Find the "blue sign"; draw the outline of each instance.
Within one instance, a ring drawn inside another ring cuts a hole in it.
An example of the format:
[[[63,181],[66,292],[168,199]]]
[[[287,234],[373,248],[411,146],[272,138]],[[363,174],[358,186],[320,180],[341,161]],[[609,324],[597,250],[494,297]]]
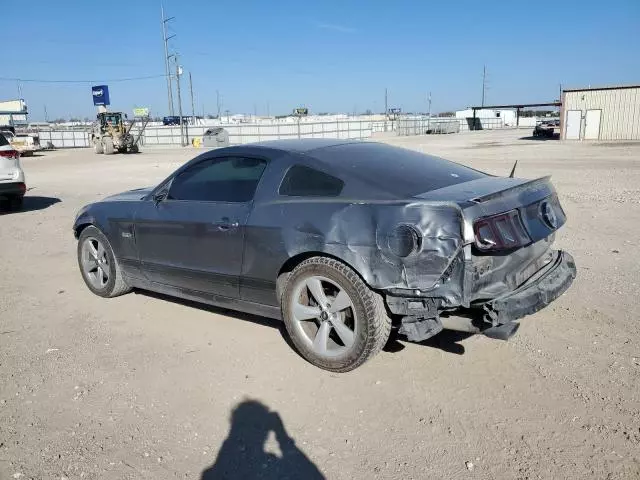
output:
[[[92,93],[94,106],[105,106],[110,105],[109,92],[107,85],[102,85],[98,86],[92,86]]]

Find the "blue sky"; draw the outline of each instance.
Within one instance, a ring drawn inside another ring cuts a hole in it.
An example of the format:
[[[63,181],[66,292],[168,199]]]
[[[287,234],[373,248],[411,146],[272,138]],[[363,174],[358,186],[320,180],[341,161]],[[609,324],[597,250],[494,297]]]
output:
[[[171,24],[172,48],[179,52],[185,72],[192,71],[196,112],[216,113],[216,89],[221,92],[224,111],[265,114],[283,114],[302,104],[313,112],[383,111],[385,86],[389,89],[389,106],[409,111],[426,111],[426,93],[432,91],[433,112],[459,109],[480,102],[483,64],[488,67],[487,103],[551,101],[558,97],[558,83],[569,86],[640,83],[640,0],[580,1],[404,1],[340,1],[164,0],[166,15],[177,17]],[[109,84],[113,110],[131,111],[134,106],[148,106],[156,116],[168,114],[165,78],[117,82],[108,80],[164,74],[164,67],[159,0],[112,0],[108,2],[32,0],[26,1],[2,1],[2,29],[5,40],[0,63],[0,77],[45,80],[100,80]],[[23,81],[22,90],[34,120],[43,118],[45,104],[51,117],[94,116],[89,83],[43,83]],[[0,79],[0,100],[11,99],[18,96],[18,81]],[[186,75],[182,83],[184,112],[191,113]]]

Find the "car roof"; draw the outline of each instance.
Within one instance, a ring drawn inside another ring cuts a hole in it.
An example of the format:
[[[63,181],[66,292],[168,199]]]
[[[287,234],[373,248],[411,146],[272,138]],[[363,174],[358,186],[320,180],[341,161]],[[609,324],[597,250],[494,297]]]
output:
[[[373,197],[378,193],[385,192],[396,198],[405,198],[459,183],[485,177],[485,173],[430,155],[383,143],[350,139],[291,139],[249,144],[245,146],[269,149],[296,154],[295,162],[311,167],[324,166],[325,173],[337,175],[353,188],[352,194]]]
[[[309,138],[305,139],[287,139],[266,141],[248,144],[245,146],[267,148],[291,152],[304,153],[324,148],[353,143],[365,143],[358,140],[322,139],[318,138]]]

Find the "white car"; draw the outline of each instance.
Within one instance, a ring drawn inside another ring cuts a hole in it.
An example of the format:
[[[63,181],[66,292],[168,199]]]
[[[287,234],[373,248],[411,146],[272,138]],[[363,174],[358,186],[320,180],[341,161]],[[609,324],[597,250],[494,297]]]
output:
[[[2,133],[0,136],[0,200],[8,200],[11,208],[19,209],[22,205],[24,195],[26,191],[25,176],[20,164],[20,154],[9,142]]]

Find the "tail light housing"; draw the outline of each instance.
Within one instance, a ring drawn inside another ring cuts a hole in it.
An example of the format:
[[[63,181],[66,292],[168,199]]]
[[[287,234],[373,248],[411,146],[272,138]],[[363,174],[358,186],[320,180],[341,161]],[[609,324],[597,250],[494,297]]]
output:
[[[531,240],[525,229],[517,209],[511,211],[488,217],[482,218],[474,222],[475,246],[482,251],[491,251],[508,250],[524,246],[530,243]]]
[[[16,150],[0,150],[0,157],[9,158],[19,158],[19,152]]]

